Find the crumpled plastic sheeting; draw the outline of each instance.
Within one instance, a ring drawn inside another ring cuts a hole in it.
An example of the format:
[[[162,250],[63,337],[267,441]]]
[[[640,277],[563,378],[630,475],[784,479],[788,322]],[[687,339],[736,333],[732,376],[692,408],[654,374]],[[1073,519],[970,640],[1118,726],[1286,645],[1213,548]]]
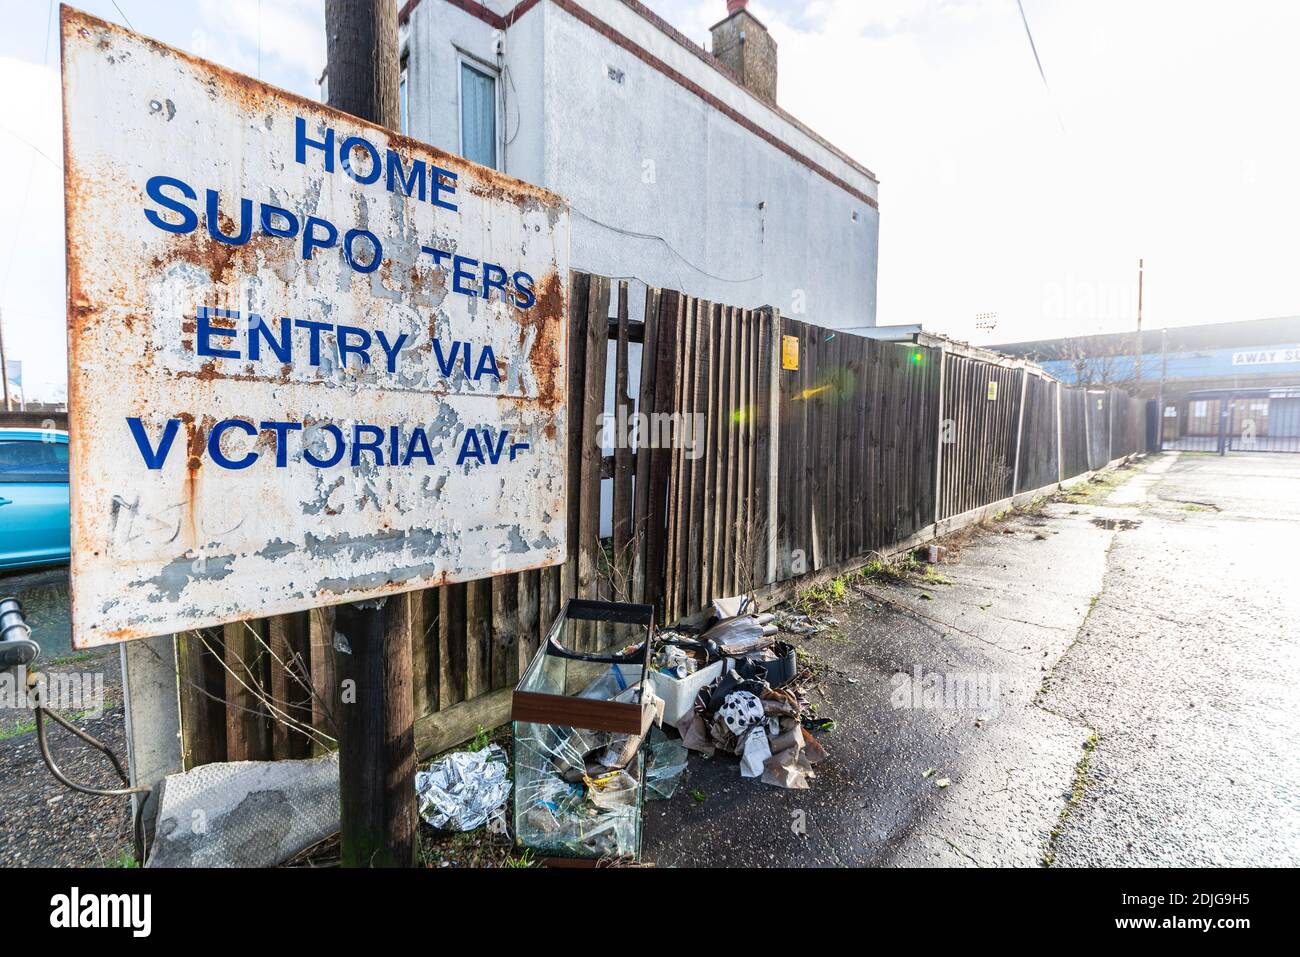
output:
[[[741,759],[740,764],[741,777],[750,778],[763,776],[765,762],[773,756],[764,724],[758,724],[749,728],[739,746]]]
[[[685,748],[710,757],[719,750],[739,755],[741,777],[760,778],[765,784],[790,789],[807,789],[815,775],[813,767],[827,758],[825,749],[801,724],[802,698],[792,690],[766,687],[758,694],[745,690],[725,691],[724,677],[701,692],[695,707],[675,725]],[[711,717],[706,715],[709,693],[716,695],[720,687],[724,692],[722,702]]]
[[[646,800],[670,799],[683,778],[688,766],[688,751],[682,742],[668,737],[658,728],[653,728],[646,744],[647,760],[645,774]]]
[[[432,764],[428,770],[417,772],[415,781],[419,811],[423,819],[433,827],[444,830],[471,831],[484,824],[508,800],[512,782],[508,779],[506,754],[498,744],[491,744],[480,752],[455,752]]]
[[[809,789],[809,780],[816,776],[812,766],[826,759],[826,753],[818,741],[804,729],[796,719],[784,719],[781,724],[781,734],[772,737],[770,743],[771,755],[764,763],[761,779],[764,783],[790,789]]]
[[[245,761],[208,764],[165,778],[159,803],[155,838],[146,867],[267,867],[279,864],[339,830],[340,818],[337,752],[313,759],[274,761]]]

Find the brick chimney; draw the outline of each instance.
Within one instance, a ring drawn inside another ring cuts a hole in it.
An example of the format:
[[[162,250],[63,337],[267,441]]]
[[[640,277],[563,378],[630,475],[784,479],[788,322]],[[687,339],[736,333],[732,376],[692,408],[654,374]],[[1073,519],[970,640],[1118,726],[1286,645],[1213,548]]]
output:
[[[733,70],[745,87],[762,99],[775,104],[777,88],[777,46],[764,24],[747,10],[747,0],[727,0],[728,16],[711,28],[713,55]]]

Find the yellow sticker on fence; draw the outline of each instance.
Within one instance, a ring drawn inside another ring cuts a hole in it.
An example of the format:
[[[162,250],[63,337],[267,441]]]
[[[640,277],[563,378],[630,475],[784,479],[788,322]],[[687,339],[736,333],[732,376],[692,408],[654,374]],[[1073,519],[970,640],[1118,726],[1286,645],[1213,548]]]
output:
[[[988,400],[993,401],[997,399],[998,395],[998,381],[991,381],[988,383],[987,396]]]
[[[785,370],[798,370],[799,366],[799,341],[797,337],[793,336],[782,336],[782,368]]]

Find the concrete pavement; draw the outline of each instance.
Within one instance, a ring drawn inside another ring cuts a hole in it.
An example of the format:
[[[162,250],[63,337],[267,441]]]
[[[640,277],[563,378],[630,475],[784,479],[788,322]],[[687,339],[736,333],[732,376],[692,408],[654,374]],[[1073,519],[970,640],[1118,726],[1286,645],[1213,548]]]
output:
[[[1089,783],[1054,844],[1057,865],[1259,866],[1300,864],[1300,579],[1294,547],[1300,527],[1300,455],[1244,453],[1226,457],[1184,454],[1152,482],[1143,501],[1112,496],[1113,511],[1139,511],[1142,525],[1115,538],[1103,594],[1073,650],[1062,661],[1042,706],[1097,729],[1100,740],[1089,769]]]
[[[1011,516],[963,544],[960,561],[939,570],[948,583],[860,584],[833,611],[842,626],[805,645],[826,669],[815,699],[838,726],[822,739],[833,754],[809,791],[782,791],[739,777],[734,758],[692,759],[689,781],[670,802],[647,804],[644,857],[662,865],[757,866],[986,865],[1212,863],[1296,864],[1300,859],[1299,767],[1284,745],[1300,738],[1294,622],[1299,620],[1294,567],[1284,552],[1300,514],[1293,490],[1300,475],[1300,456],[1244,454],[1225,458],[1164,455],[1120,474],[1127,480],[1111,492]]]

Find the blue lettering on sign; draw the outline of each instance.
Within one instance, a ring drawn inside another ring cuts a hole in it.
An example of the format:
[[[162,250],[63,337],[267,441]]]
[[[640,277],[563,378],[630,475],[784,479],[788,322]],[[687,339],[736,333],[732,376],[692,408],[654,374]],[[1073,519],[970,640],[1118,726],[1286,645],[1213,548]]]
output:
[[[261,228],[264,233],[281,238],[291,238],[297,235],[299,227],[298,218],[292,213],[282,208],[263,203],[261,205],[260,218]],[[279,225],[274,221],[278,219],[283,221],[283,225]]]
[[[390,343],[387,336],[383,330],[376,330],[375,334],[386,357],[387,363],[387,371],[395,374],[397,356],[403,345],[408,339],[408,335],[404,333],[400,334],[395,341]]]
[[[188,206],[166,195],[162,191],[165,186],[179,192],[186,199],[195,200],[198,196],[187,184],[175,178],[164,176],[153,176],[146,183],[146,193],[149,198],[159,205],[181,216],[179,224],[169,221],[153,210],[145,209],[146,220],[160,229],[179,234],[185,234],[194,230],[198,223],[197,214]]]
[[[340,364],[346,369],[348,356],[354,354],[359,356],[361,365],[368,365],[370,361],[368,351],[371,344],[371,335],[366,330],[354,327],[340,325],[336,327],[336,340]],[[357,343],[349,343],[352,337],[356,337]]]
[[[354,468],[360,465],[362,451],[369,451],[373,453],[374,461],[377,466],[384,466],[384,459],[381,444],[383,442],[384,434],[382,429],[373,425],[358,424],[354,429],[354,439],[351,456],[351,464]],[[366,440],[361,439],[362,433],[373,437]]]
[[[426,164],[421,160],[414,160],[409,175],[404,175],[404,168],[402,158],[390,148],[387,152],[386,172],[388,192],[398,192],[398,186],[405,195],[424,201],[425,195]]]
[[[500,431],[494,441],[487,429],[468,429],[463,436],[457,459],[457,465],[462,465],[470,459],[475,459],[480,465],[488,461],[492,464],[499,464],[508,435],[506,431]]]
[[[272,323],[256,313],[249,313],[245,327],[240,325],[241,311],[201,305],[196,311],[196,353],[202,356],[259,362],[263,360],[263,346],[281,364],[293,364],[295,346],[302,347],[293,334],[295,329],[306,331],[307,364],[318,368],[322,362],[323,337],[333,332],[338,363],[345,368],[349,366],[348,357],[353,354],[360,360],[352,366],[365,366],[372,362],[372,351],[382,353],[388,373],[396,373],[399,355],[410,340],[410,334],[402,333],[392,336],[381,329],[371,331],[360,327],[284,317]],[[487,374],[502,379],[491,345],[481,347],[476,368],[471,368],[470,362],[475,346],[468,341],[453,343],[451,358],[446,359],[441,341],[434,340],[432,347],[435,360],[444,377],[450,378],[458,355],[463,351],[463,367],[466,377],[475,381]],[[244,338],[245,350],[240,350],[240,337]],[[227,320],[223,325],[212,320]]]
[[[345,234],[344,241],[345,256],[349,265],[356,271],[364,274],[373,272],[381,264],[382,256],[382,246],[378,238],[372,233],[363,229],[351,229]],[[357,239],[364,239],[364,245],[369,244],[369,263],[363,263],[356,253]]]
[[[507,272],[502,266],[422,244],[421,252],[431,257],[435,266],[446,269],[449,260],[452,291],[460,295],[491,300],[495,289],[500,301],[509,303],[520,309],[531,309],[536,303],[533,277],[525,271],[517,271],[507,279]]]
[[[247,421],[236,419],[227,419],[215,424],[211,429],[208,436],[207,449],[209,457],[222,468],[238,470],[251,466],[259,457],[257,453],[249,452],[242,459],[233,460],[226,457],[221,449],[221,440],[227,430],[233,428],[243,431],[248,435],[255,438],[258,434],[257,428]]]
[[[249,440],[255,440],[263,433],[269,433],[275,451],[274,468],[283,469],[289,466],[293,446],[289,436],[301,434],[299,450],[303,461],[315,468],[328,469],[340,464],[346,456],[351,467],[360,466],[366,453],[375,467],[405,467],[420,462],[432,466],[436,461],[424,426],[406,427],[398,425],[383,427],[368,423],[354,423],[347,434],[337,425],[329,423],[308,426],[299,420],[265,420],[255,426],[250,420],[232,417],[219,421],[211,427],[203,444],[210,460],[223,470],[241,470],[251,467],[261,459],[261,454],[250,449],[239,456],[228,455],[221,445],[228,432],[242,432]],[[127,417],[127,426],[147,469],[162,470],[173,446],[182,420],[173,416],[167,420],[155,444],[140,417]],[[499,462],[509,433],[501,432],[493,441],[483,429],[482,448],[472,431],[478,461]],[[528,448],[525,443],[513,443],[509,456],[513,460],[516,447]]]
[[[316,468],[330,468],[337,464],[342,458],[345,452],[345,444],[342,432],[338,427],[332,424],[327,424],[320,427],[320,431],[333,436],[335,444],[334,452],[327,458],[319,458],[308,448],[304,445],[303,459]]]
[[[342,228],[322,216],[300,214],[271,203],[259,202],[255,211],[253,198],[239,197],[233,203],[238,215],[231,215],[232,203],[224,202],[216,188],[204,189],[203,218],[212,241],[239,247],[251,241],[254,229],[269,237],[299,241],[301,260],[311,261],[317,253],[337,248],[349,268],[364,275],[376,271],[385,259],[382,241],[365,227]],[[361,187],[382,183],[386,191],[455,212],[458,174],[422,160],[406,160],[393,148],[380,149],[362,135],[338,137],[328,125],[309,132],[305,118],[298,116],[294,126],[294,159],[300,166],[320,162],[325,173],[334,173],[336,155],[343,172]],[[521,269],[510,274],[502,265],[422,245],[419,250],[433,257],[434,267],[450,268],[451,287],[458,295],[500,301],[526,311],[536,306],[535,278]],[[145,207],[144,214],[149,224],[169,233],[187,234],[199,227],[200,213],[190,204],[198,201],[198,192],[189,184],[172,176],[154,175],[145,184],[145,197],[158,208]]]
[[[409,465],[417,456],[423,458],[429,466],[435,463],[425,430],[418,427],[413,429],[401,462],[403,466]]]
[[[339,142],[338,156],[345,173],[357,182],[366,185],[375,183],[384,173],[386,190],[426,201],[425,179],[427,170],[429,184],[428,202],[453,212],[458,210],[456,203],[442,195],[455,196],[458,179],[457,173],[418,160],[413,162],[408,175],[401,155],[389,148],[381,160],[378,148],[363,137],[350,135]],[[334,173],[336,136],[332,128],[324,127],[321,134],[308,134],[304,117],[295,117],[295,162],[308,165],[308,149],[318,153],[326,173]],[[353,167],[352,158],[359,151],[367,154],[370,162],[369,170],[362,174]]]
[[[239,319],[240,312],[203,306],[197,310],[196,319],[197,324],[196,328],[197,338],[196,350],[198,355],[226,358],[240,358],[240,352],[215,347],[211,343],[212,336],[234,337],[237,333],[237,329],[217,327],[211,324],[211,318]]]
[[[301,259],[310,260],[316,249],[327,249],[334,246],[338,237],[338,230],[333,224],[326,220],[313,216],[308,216],[305,222],[303,231]]]
[[[267,349],[266,358],[282,364],[293,364],[295,352],[304,346],[294,335],[294,330],[306,331],[307,363],[314,368],[322,365],[324,336],[333,334],[338,364],[343,368],[368,366],[382,352],[387,372],[396,374],[399,355],[410,340],[410,333],[401,333],[393,337],[381,329],[371,331],[362,327],[282,317],[272,323],[256,313],[249,313],[246,324],[240,325],[241,311],[201,305],[196,312],[196,353],[202,356],[235,360],[261,362]],[[478,345],[468,340],[453,340],[449,344],[434,338],[430,346],[436,368],[443,378],[451,379],[461,372],[466,380],[477,382],[487,375],[501,382],[503,375],[491,344]],[[355,356],[358,361],[349,363],[349,356]],[[226,320],[220,325],[213,320]]]
[[[295,460],[321,470],[338,466],[386,468],[436,464],[429,437],[423,427],[359,422],[343,425],[272,418],[263,421],[229,416],[196,431],[190,418],[170,417],[157,429],[147,427],[141,417],[127,417],[128,430],[147,470],[164,469],[182,423],[190,429],[190,468],[202,453],[218,468],[235,471],[254,467],[285,469]],[[204,230],[213,242],[240,248],[254,241],[254,235],[294,243],[294,252],[305,262],[327,253],[360,275],[373,273],[385,262],[382,240],[365,226],[348,227],[312,213],[316,206],[294,209],[244,196],[222,196],[219,191],[160,174],[147,178],[143,213],[148,224],[166,233],[184,235]],[[283,316],[269,317],[218,306],[199,305],[195,311],[193,354],[216,362],[275,362],[287,367],[299,360],[320,368],[330,335],[340,368],[361,370],[382,359],[388,374],[396,374],[399,356],[412,347],[411,334]],[[294,161],[334,174],[336,166],[352,181],[456,213],[458,174],[427,161],[402,156],[397,148],[377,146],[363,135],[341,135],[323,123],[309,128],[303,116],[294,118]],[[457,295],[497,302],[517,310],[533,309],[537,301],[534,276],[460,251],[420,245],[419,249],[444,276],[443,287]],[[478,382],[486,376],[502,381],[504,372],[491,344],[432,338],[428,347],[442,377]],[[531,448],[527,441],[510,441],[509,432],[469,428],[461,438],[456,464],[496,465]]]
[[[280,319],[280,333],[278,339],[273,336],[261,316],[250,314],[249,321],[248,356],[252,360],[256,361],[261,359],[261,344],[263,340],[281,363],[290,363],[292,354],[290,321],[286,316]]]
[[[151,470],[160,470],[174,441],[181,420],[174,418],[168,420],[156,449],[150,444],[140,417],[128,417],[127,421],[130,430],[147,468]]]
[[[377,181],[383,171],[383,163],[376,147],[363,138],[354,135],[343,140],[340,149],[340,156],[345,173],[362,185],[369,185]],[[364,174],[358,172],[353,168],[352,159],[358,151],[367,154],[369,158],[369,172]]]
[[[228,234],[222,231],[220,223],[219,193],[215,190],[209,188],[206,192],[206,219],[209,235],[216,241],[235,246],[241,246],[248,242],[252,227],[252,201],[245,198],[240,199],[239,204],[240,210],[239,225],[235,234]]]
[[[287,437],[290,431],[301,431],[303,427],[301,423],[289,421],[272,421],[260,422],[260,429],[272,431],[276,438],[276,468],[286,468],[288,460]]]

